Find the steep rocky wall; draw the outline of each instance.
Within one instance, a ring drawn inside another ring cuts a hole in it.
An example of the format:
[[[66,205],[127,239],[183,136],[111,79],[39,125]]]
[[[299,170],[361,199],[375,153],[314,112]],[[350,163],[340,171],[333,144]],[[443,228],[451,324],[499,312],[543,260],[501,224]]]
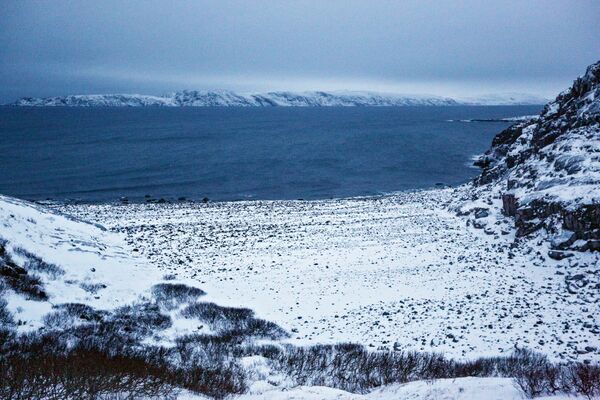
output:
[[[559,249],[600,250],[600,61],[588,67],[585,74],[575,80],[572,86],[546,105],[538,118],[518,123],[499,133],[494,139],[490,150],[475,163],[482,168],[482,173],[475,181],[475,186],[488,189],[502,199],[503,213],[514,218],[518,236],[526,236],[541,229],[561,237],[561,241],[555,241],[554,246]]]

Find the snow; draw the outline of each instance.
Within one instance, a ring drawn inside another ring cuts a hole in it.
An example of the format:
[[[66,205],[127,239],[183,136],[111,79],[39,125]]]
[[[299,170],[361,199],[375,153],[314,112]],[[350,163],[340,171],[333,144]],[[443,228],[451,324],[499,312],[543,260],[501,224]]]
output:
[[[373,391],[365,395],[351,393],[336,389],[319,386],[301,386],[283,389],[275,387],[263,381],[254,387],[254,392],[235,397],[238,400],[261,400],[265,399],[274,400],[396,400],[400,399],[405,400],[521,400],[525,397],[517,388],[512,380],[507,378],[484,378],[466,377],[468,378],[444,379],[429,381],[417,381],[399,385],[390,385]],[[541,400],[576,400],[581,399],[585,397],[561,394],[553,396],[535,398]],[[206,398],[188,393],[183,393],[177,399],[182,400],[192,400]]]
[[[548,232],[553,232],[562,238],[565,226],[577,231],[569,241],[586,238],[590,241],[580,244],[579,249],[594,248],[594,231],[598,226],[597,218],[592,216],[600,203],[600,86],[600,61],[588,67],[585,74],[574,82],[571,88],[563,92],[552,102],[546,105],[536,121],[525,120],[500,133],[494,140],[494,146],[481,158],[486,164],[482,175],[477,182],[482,186],[473,191],[473,196],[487,194],[496,197],[506,194],[512,195],[520,213],[518,222],[522,235],[542,227]],[[557,238],[549,238],[552,242],[559,245]]]
[[[26,323],[18,329],[25,330],[36,329],[43,325],[41,318],[50,308],[52,304],[74,302],[85,303],[98,308],[110,310],[133,301],[152,284],[160,280],[161,273],[147,264],[144,260],[131,256],[131,252],[117,234],[108,232],[95,225],[81,222],[56,213],[51,213],[41,207],[0,195],[0,237],[8,242],[9,251],[19,247],[42,258],[46,262],[56,264],[64,271],[64,275],[57,277],[40,274],[44,280],[44,285],[51,296],[49,302],[42,302],[27,300],[15,295],[9,297],[9,308],[16,313],[16,317]],[[85,285],[106,283],[107,287],[95,293],[85,290]]]
[[[590,272],[600,259],[598,254],[580,253],[559,262],[546,257],[550,245],[542,240],[514,245],[513,222],[500,213],[501,199],[483,197],[472,203],[468,187],[398,194],[380,197],[313,201],[257,201],[199,204],[64,205],[61,210],[104,224],[112,230],[126,234],[127,241],[166,273],[176,274],[179,279],[190,279],[208,293],[205,300],[224,305],[249,307],[256,311],[258,317],[278,323],[292,335],[289,342],[301,345],[350,341],[364,344],[373,349],[381,347],[441,352],[450,357],[465,359],[487,355],[505,355],[518,346],[540,351],[557,360],[600,360],[600,339],[595,316],[600,314],[595,287],[600,277]],[[449,207],[467,208],[484,207],[490,210],[488,217],[476,219],[482,229],[474,228],[472,216],[457,216]],[[585,274],[588,284],[573,293],[568,292],[569,278],[576,274]],[[597,347],[595,351],[584,351],[587,346]]]
[[[7,241],[6,249],[18,264],[20,260],[18,249],[23,249],[60,268],[64,273],[53,274],[38,273],[49,296],[48,301],[30,300],[8,289],[0,295],[7,300],[7,308],[20,323],[17,327],[18,332],[36,331],[44,326],[44,316],[53,311],[53,306],[65,303],[82,303],[99,310],[109,311],[150,298],[150,290],[152,286],[163,281],[164,273],[151,264],[145,257],[138,255],[124,240],[123,235],[108,231],[100,226],[82,221],[35,204],[0,195],[0,239]],[[180,309],[173,309],[169,314],[173,322],[171,327],[158,333],[147,341],[156,344],[171,345],[176,338],[191,333],[211,333],[208,328],[181,316]],[[191,283],[181,279],[178,283]]]

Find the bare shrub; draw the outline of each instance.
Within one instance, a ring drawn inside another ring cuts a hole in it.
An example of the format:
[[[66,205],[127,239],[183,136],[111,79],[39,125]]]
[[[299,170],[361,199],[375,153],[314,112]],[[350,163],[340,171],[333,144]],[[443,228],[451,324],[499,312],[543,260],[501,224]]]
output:
[[[382,351],[372,352],[357,344],[340,344],[338,345],[317,345],[308,347],[282,346],[256,346],[246,350],[268,358],[273,369],[279,371],[293,379],[297,385],[322,385],[358,393],[364,393],[376,387],[393,383],[402,383],[417,380],[424,380],[473,376],[483,377],[494,376],[512,377],[526,396],[533,397],[560,392],[569,393],[574,389],[575,393],[583,394],[591,398],[600,392],[600,367],[581,364],[574,364],[567,366],[550,363],[545,356],[526,350],[519,350],[507,357],[491,357],[465,361],[450,360],[439,354],[418,352]],[[569,379],[565,379],[565,371],[569,371]]]
[[[243,369],[234,362],[222,364],[217,367],[207,368],[200,366],[193,367],[184,371],[179,375],[183,386],[190,390],[210,396],[217,399],[222,399],[232,394],[241,394],[245,392],[247,388]]]
[[[14,325],[14,320],[12,315],[7,308],[7,301],[1,297],[0,298],[0,327],[7,327],[13,325]],[[2,288],[0,288],[0,295],[2,295]]]
[[[104,311],[98,311],[87,305],[78,303],[66,303],[53,306],[56,311],[55,311],[44,316],[44,322],[46,327],[52,329],[66,329],[78,323],[101,322],[105,316],[108,316],[108,313]]]
[[[177,359],[176,365],[178,365],[177,374],[180,378],[180,383],[188,389],[203,393],[216,398],[221,398],[228,394],[236,394],[243,393],[246,388],[244,369],[235,361],[242,355],[242,347],[239,339],[218,336],[197,334],[184,336],[177,339],[175,348]]]
[[[20,247],[15,247],[14,252],[24,257],[26,260],[23,266],[27,271],[34,271],[39,273],[43,273],[48,275],[54,279],[64,274],[64,270],[56,265],[51,263],[46,262],[37,256]]]
[[[106,288],[108,286],[107,285],[100,283],[92,283],[84,282],[79,284],[79,286],[88,293],[95,294],[99,291]]]
[[[169,328],[172,324],[171,318],[161,313],[159,308],[156,304],[148,303],[140,303],[135,305],[125,306],[117,309],[110,319],[111,323],[118,325],[120,329],[130,333],[136,333],[140,335],[147,335],[157,330],[161,330]]]
[[[253,311],[249,309],[245,308],[223,307],[211,302],[205,302],[201,303],[196,303],[189,306],[184,309],[181,314],[185,317],[192,317],[206,322],[212,325],[215,325],[224,321],[232,324],[236,322],[244,320],[253,317]]]
[[[445,359],[440,355],[429,353],[387,351],[371,352],[366,350],[363,346],[349,343],[334,345],[317,345],[309,347],[298,347],[287,345],[280,352],[270,348],[264,354],[267,358],[270,353],[273,366],[295,380],[300,385],[321,385],[333,387],[353,392],[363,393],[373,388],[392,383],[400,383],[420,379],[429,379],[447,377],[453,374],[452,362]]]
[[[48,296],[44,290],[43,285],[39,277],[28,273],[26,269],[17,265],[6,251],[5,246],[6,242],[0,246],[0,278],[6,286],[18,293],[25,295],[28,299],[37,300],[47,300]]]
[[[44,334],[29,334],[18,337],[13,333],[0,330],[0,398],[21,399],[86,399],[109,398],[147,398],[166,399],[175,398],[181,387],[216,398],[223,398],[230,394],[242,393],[246,390],[244,370],[233,360],[224,359],[212,364],[205,359],[194,357],[185,363],[173,363],[179,350],[148,346],[129,346],[113,354],[95,346],[94,341],[86,340],[73,343],[71,338],[65,338],[64,333],[56,331]]]
[[[572,387],[575,392],[583,395],[590,399],[600,396],[600,365],[589,365],[582,363],[570,364],[566,369],[565,380]]]
[[[509,374],[514,378],[517,385],[527,397],[531,398],[556,392],[562,386],[559,382],[560,373],[558,367],[549,362],[546,356],[526,349],[517,349],[510,358],[509,356],[510,368]]]
[[[6,265],[4,266],[0,266],[0,276],[9,288],[20,294],[23,294],[27,298],[31,300],[36,300],[40,301],[48,299],[48,295],[43,288],[43,284],[40,278],[35,275],[28,274],[27,271],[19,267],[16,268],[10,265]]]
[[[208,324],[212,330],[216,331],[218,335],[223,336],[242,337],[255,337],[275,339],[283,338],[288,336],[287,332],[274,323],[260,319],[254,317],[254,312],[246,308],[223,307],[214,303],[203,302],[190,305],[180,312],[184,317],[191,318],[196,318]]]
[[[152,286],[152,293],[158,304],[168,309],[173,309],[177,307],[181,304],[188,303],[195,301],[201,296],[205,295],[204,291],[198,288],[189,286],[184,284],[166,283],[162,283]]]
[[[130,355],[122,356],[109,356],[96,350],[79,348],[68,351],[53,340],[45,336],[14,343],[11,350],[0,357],[0,398],[21,399],[91,399],[122,396],[129,398],[173,398],[176,393],[172,373],[163,365],[149,363],[142,358]]]

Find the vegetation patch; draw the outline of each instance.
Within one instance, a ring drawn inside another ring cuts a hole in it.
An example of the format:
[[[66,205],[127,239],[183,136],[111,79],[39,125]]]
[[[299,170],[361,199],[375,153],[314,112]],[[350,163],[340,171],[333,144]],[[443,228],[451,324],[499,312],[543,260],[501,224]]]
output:
[[[189,305],[181,313],[183,317],[190,318],[195,318],[208,324],[212,330],[222,336],[247,337],[252,337],[274,339],[280,339],[288,336],[287,332],[274,323],[261,319],[255,318],[252,310],[245,308],[223,307],[214,303],[206,302],[200,302]]]
[[[173,309],[184,303],[189,303],[197,300],[201,296],[206,294],[203,290],[183,284],[173,283],[160,283],[152,287],[152,293],[154,298],[158,304],[168,309]]]

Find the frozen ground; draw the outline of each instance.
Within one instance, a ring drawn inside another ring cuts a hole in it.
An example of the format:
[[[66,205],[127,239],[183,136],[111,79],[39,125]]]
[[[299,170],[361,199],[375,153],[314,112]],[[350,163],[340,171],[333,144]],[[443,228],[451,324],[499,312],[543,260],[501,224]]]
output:
[[[265,399],[284,400],[300,399],[305,400],[439,400],[519,400],[523,399],[523,394],[515,385],[512,379],[504,378],[470,378],[442,379],[431,381],[418,381],[402,384],[386,386],[364,395],[354,394],[335,389],[324,387],[298,387],[285,391],[268,391],[255,394],[251,393],[240,396],[239,400],[261,400]],[[575,396],[559,395],[546,398],[554,400],[569,399],[575,400],[582,397]],[[537,400],[542,400],[547,397],[538,397]],[[178,400],[184,400],[183,396]]]
[[[111,310],[130,303],[135,300],[152,285],[160,281],[162,274],[139,257],[133,257],[126,245],[118,236],[91,224],[83,223],[63,215],[49,213],[46,209],[12,198],[0,195],[0,244],[7,240],[7,250],[19,264],[25,264],[24,257],[18,250],[22,249],[37,256],[53,266],[45,271],[37,271],[47,293],[51,296],[46,302],[9,292],[3,292],[0,287],[0,299],[7,295],[9,309],[18,322],[18,330],[22,332],[36,330],[44,325],[43,316],[52,311],[52,305],[64,303],[84,303],[96,308]],[[124,270],[128,270],[127,275],[122,274]]]
[[[598,253],[579,253],[560,261],[547,258],[548,246],[542,239],[514,244],[513,222],[499,215],[500,199],[491,199],[470,203],[466,187],[401,194],[382,197],[316,201],[254,201],[250,202],[58,206],[62,211],[102,224],[112,230],[124,233],[131,249],[153,261],[165,274],[171,273],[182,279],[192,278],[209,294],[205,298],[225,305],[250,307],[260,317],[276,322],[293,334],[290,341],[297,344],[357,342],[376,348],[381,346],[441,352],[451,357],[466,358],[510,353],[516,346],[537,350],[555,359],[600,360],[599,293],[600,266]],[[463,209],[483,205],[491,209],[490,215],[478,218],[456,216],[457,205]]]
[[[458,378],[456,379],[443,379],[432,381],[418,381],[400,385],[390,385],[376,390],[365,395],[355,394],[336,389],[320,386],[301,386],[284,390],[278,389],[266,390],[262,387],[257,387],[246,394],[235,398],[239,400],[374,400],[395,400],[399,399],[406,400],[521,400],[524,396],[515,386],[513,380],[508,378]],[[206,397],[183,393],[177,400],[198,400]],[[552,396],[551,400],[559,400],[564,397]],[[577,399],[579,397],[568,397],[563,398]]]

